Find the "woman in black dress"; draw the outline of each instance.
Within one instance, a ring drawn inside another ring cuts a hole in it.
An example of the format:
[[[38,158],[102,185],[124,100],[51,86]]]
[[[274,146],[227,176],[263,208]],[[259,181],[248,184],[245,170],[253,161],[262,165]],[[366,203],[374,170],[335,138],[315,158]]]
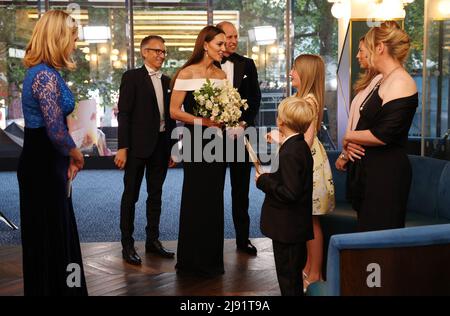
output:
[[[224,273],[223,255],[224,233],[224,206],[223,197],[225,173],[225,166],[222,153],[218,152],[214,156],[218,159],[211,162],[202,155],[204,149],[210,139],[203,139],[202,134],[208,128],[212,128],[213,137],[219,137],[220,131],[220,126],[208,119],[194,116],[193,112],[195,104],[193,92],[201,87],[208,79],[217,86],[223,85],[226,75],[222,70],[215,66],[213,62],[221,62],[225,48],[225,36],[223,31],[213,26],[206,26],[198,35],[192,56],[174,77],[170,108],[171,117],[185,123],[185,128],[183,136],[183,162],[184,176],[181,205],[176,269],[178,274],[190,274],[205,277],[213,277]],[[195,129],[201,133],[196,133]]]
[[[358,231],[367,231],[398,228],[402,228],[405,224],[406,207],[412,176],[406,149],[408,134],[418,103],[418,96],[415,82],[403,67],[410,45],[409,37],[394,21],[387,21],[376,27],[371,28],[365,37],[365,44],[368,50],[371,66],[383,75],[383,79],[379,82],[360,106],[360,112],[361,116],[355,131],[349,131],[344,139],[344,149],[348,151],[351,161],[348,188],[353,207],[358,213]]]
[[[71,92],[58,71],[63,68],[74,69],[75,65],[69,55],[74,51],[78,32],[75,22],[66,12],[53,10],[44,14],[36,24],[30,41],[27,47],[24,63],[28,69],[23,83],[22,104],[25,122],[24,143],[17,172],[20,192],[21,235],[22,239],[24,295],[87,295],[83,266],[77,229],[72,203],[68,189],[68,178],[73,179],[84,163],[83,157],[68,132],[66,117],[73,111],[75,103]]]

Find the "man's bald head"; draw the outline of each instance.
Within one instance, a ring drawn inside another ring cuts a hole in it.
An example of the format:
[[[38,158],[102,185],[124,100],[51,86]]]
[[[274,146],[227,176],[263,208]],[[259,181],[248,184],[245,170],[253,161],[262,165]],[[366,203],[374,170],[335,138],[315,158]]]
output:
[[[228,21],[223,21],[216,25],[216,26],[222,30],[223,30],[226,36],[226,51],[223,55],[228,56],[236,52],[238,45],[238,35],[237,30],[233,23],[232,23]]]

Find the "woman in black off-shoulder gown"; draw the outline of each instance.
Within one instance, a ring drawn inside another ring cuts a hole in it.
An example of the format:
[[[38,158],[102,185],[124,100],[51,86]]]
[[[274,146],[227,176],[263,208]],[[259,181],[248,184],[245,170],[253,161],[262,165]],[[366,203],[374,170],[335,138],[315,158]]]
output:
[[[223,255],[224,235],[224,201],[225,163],[220,161],[206,162],[202,156],[202,161],[187,161],[195,159],[195,151],[201,147],[202,151],[210,140],[195,138],[194,125],[185,124],[185,128],[190,132],[191,138],[184,133],[183,138],[183,150],[185,157],[190,156],[188,160],[183,161],[184,178],[180,211],[180,221],[176,268],[179,274],[191,274],[206,277],[213,277],[224,273]],[[192,80],[184,80],[190,85],[195,84],[191,91],[186,90],[186,95],[183,105],[186,112],[192,114],[195,103],[192,90],[199,88],[205,81],[196,79]],[[204,132],[206,128],[205,126],[195,126]],[[173,89],[177,90],[177,81]],[[214,137],[221,137],[217,133]]]
[[[392,100],[383,105],[383,101],[378,94],[379,86],[376,86],[373,92],[364,103],[360,111],[361,115],[356,130],[370,130],[375,137],[387,144],[383,146],[365,147],[365,154],[361,160],[357,160],[349,167],[348,194],[351,198],[353,207],[358,213],[358,231],[367,231],[404,227],[407,201],[412,177],[411,168],[406,149],[408,134],[418,103],[418,94]]]
[[[223,85],[227,75],[213,63],[221,61],[225,50],[225,35],[223,31],[213,26],[207,26],[199,32],[192,55],[186,63],[174,77],[170,108],[172,118],[184,123],[185,129],[183,133],[183,166],[184,174],[180,213],[180,218],[176,268],[179,275],[193,275],[201,277],[214,277],[224,274],[223,248],[224,244],[224,204],[223,197],[225,173],[225,165],[220,146],[223,142],[220,129],[221,125],[213,121],[209,118],[199,117],[194,114],[195,100],[192,92],[201,88],[208,79],[217,87]],[[206,132],[212,134],[203,138],[202,133],[208,128]],[[213,153],[212,157],[203,154]],[[211,139],[215,142],[210,144]]]
[[[383,79],[378,83],[360,106],[360,117],[355,131],[348,131],[344,139],[344,147],[347,151],[350,159],[355,161],[349,165],[347,184],[347,195],[352,202],[352,206],[358,213],[358,231],[369,231],[400,228],[405,226],[406,207],[412,178],[411,166],[407,154],[408,133],[418,104],[418,94],[415,82],[403,66],[406,60],[410,46],[410,40],[408,34],[394,21],[386,21],[377,26],[372,27],[366,34],[364,38],[364,43],[367,49],[367,57],[372,68],[383,75]]]

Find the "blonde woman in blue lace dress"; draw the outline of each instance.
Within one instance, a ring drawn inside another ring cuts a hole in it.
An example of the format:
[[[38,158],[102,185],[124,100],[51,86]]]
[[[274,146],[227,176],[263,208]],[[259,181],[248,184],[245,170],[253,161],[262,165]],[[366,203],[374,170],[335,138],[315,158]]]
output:
[[[28,69],[23,82],[22,104],[25,122],[23,150],[20,159],[17,173],[20,192],[21,237],[22,241],[24,294],[28,296],[56,295],[70,296],[87,295],[79,240],[72,202],[68,193],[67,184],[84,165],[83,155],[77,148],[68,131],[66,117],[75,109],[74,97],[58,71],[64,68],[72,70],[76,67],[70,57],[75,48],[78,30],[74,20],[65,11],[53,10],[44,14],[36,24],[26,51],[24,63]],[[70,278],[70,274],[78,270],[78,277]],[[73,284],[67,282],[72,279]]]

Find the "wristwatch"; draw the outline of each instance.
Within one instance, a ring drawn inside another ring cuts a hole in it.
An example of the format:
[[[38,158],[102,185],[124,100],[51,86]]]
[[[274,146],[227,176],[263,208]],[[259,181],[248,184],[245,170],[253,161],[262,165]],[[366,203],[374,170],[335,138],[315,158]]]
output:
[[[344,153],[341,153],[339,156],[339,158],[346,161],[347,159],[348,161],[348,159]]]

